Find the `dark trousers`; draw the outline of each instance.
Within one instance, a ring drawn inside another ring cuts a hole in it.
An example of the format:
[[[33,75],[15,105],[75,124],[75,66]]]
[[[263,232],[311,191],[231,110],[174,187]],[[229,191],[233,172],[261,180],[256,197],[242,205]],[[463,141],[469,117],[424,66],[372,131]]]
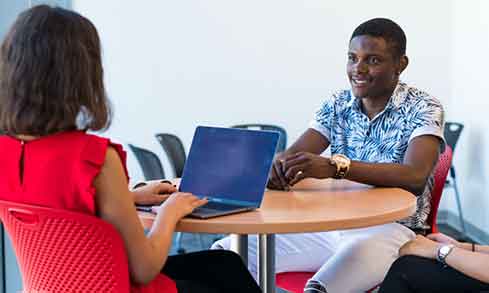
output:
[[[435,260],[414,256],[403,256],[395,261],[391,267],[385,279],[382,283],[379,293],[393,293],[436,292],[445,293],[452,292],[456,293],[461,292],[482,292],[489,291],[489,284],[477,280],[467,276],[456,270],[450,267],[445,267]]]
[[[186,254],[169,256],[162,271],[166,275],[175,281],[179,293],[222,293],[226,292],[247,293],[261,292],[261,290],[251,275],[240,257],[234,252],[222,250],[207,250]]]

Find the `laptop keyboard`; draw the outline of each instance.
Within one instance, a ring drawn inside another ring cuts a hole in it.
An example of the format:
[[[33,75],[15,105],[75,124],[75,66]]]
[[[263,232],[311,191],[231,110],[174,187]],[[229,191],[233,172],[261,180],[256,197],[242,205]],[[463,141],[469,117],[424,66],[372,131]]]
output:
[[[211,202],[213,201],[209,202],[203,206],[199,207],[200,208],[195,209],[195,211],[202,210],[213,210],[222,211],[233,210],[237,208],[241,208],[244,206],[242,206],[227,204],[219,202]]]

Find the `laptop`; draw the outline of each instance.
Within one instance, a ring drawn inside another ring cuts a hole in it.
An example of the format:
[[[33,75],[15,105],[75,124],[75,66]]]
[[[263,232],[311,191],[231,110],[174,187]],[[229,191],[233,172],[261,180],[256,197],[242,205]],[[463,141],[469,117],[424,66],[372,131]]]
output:
[[[200,197],[205,197],[210,201],[205,205],[196,209],[188,216],[199,218],[208,218],[253,210],[259,207],[262,201],[270,170],[276,150],[279,137],[279,132],[198,126],[195,132],[187,160],[185,164],[179,188],[180,192],[190,192]]]

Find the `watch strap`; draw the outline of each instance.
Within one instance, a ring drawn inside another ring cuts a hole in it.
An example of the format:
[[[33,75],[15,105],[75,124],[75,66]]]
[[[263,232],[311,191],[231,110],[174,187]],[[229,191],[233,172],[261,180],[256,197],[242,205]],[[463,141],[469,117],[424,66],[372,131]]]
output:
[[[333,155],[330,161],[332,165],[336,167],[336,172],[333,176],[334,179],[341,179],[345,178],[349,170],[350,164],[350,159],[343,155]],[[340,165],[335,157],[336,156],[340,156],[347,160],[348,160],[349,163],[347,165],[341,164]]]
[[[337,165],[336,164],[337,170],[334,176],[332,177],[335,179],[343,179],[346,175],[348,170],[349,169],[345,167],[341,167]]]

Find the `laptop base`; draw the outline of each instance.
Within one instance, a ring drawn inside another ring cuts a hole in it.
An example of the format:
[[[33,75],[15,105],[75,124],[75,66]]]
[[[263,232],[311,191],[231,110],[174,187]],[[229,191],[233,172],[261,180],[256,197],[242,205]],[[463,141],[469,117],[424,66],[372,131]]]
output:
[[[250,211],[257,209],[254,207],[242,207],[244,208],[240,208],[231,210],[215,210],[202,208],[198,208],[194,210],[191,214],[187,215],[187,217],[202,219],[206,219],[221,216]]]

